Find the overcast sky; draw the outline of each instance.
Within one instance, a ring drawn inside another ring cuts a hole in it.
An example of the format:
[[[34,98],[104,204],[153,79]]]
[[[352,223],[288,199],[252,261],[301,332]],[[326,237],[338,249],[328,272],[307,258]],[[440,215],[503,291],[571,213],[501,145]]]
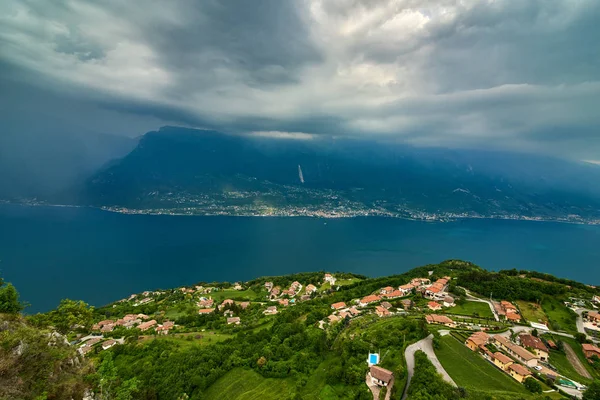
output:
[[[0,113],[5,129],[33,129],[41,135],[53,129],[116,133],[135,136],[165,124],[215,128],[233,132],[284,132],[344,135],[397,138],[414,144],[518,149],[548,152],[570,158],[600,160],[600,0],[481,1],[373,0],[239,1],[3,0],[0,5]]]

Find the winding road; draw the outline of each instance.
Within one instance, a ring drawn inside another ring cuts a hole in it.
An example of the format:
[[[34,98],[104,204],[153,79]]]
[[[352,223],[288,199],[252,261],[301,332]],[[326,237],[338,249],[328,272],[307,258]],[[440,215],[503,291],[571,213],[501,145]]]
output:
[[[489,300],[484,299],[473,296],[467,289],[460,287],[464,290],[465,290],[466,296],[468,298],[464,299],[468,301],[479,302],[483,302],[488,304],[496,321],[500,321],[499,317],[494,307],[493,303]]]
[[[414,375],[415,359],[414,355],[416,351],[420,350],[424,352],[432,363],[438,372],[442,375],[443,379],[455,387],[457,387],[456,383],[455,383],[445,370],[435,354],[432,343],[433,335],[429,335],[429,336],[407,347],[405,351],[405,356],[407,368],[407,381],[403,393],[402,400],[407,398],[409,386],[413,376]]]

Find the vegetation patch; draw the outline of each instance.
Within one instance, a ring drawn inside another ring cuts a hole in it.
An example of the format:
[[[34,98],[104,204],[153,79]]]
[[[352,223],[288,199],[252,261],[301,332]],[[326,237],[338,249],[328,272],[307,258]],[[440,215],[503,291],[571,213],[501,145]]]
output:
[[[548,322],[548,318],[540,305],[536,303],[519,300],[520,301],[516,301],[517,305],[518,306],[522,316],[528,321],[533,322],[546,323]]]
[[[444,310],[445,313],[452,314],[460,315],[473,316],[484,318],[494,318],[489,306],[487,303],[472,301],[463,301],[457,304],[453,307],[450,307]]]
[[[528,393],[524,387],[513,379],[486,361],[479,355],[467,348],[464,344],[459,342],[451,336],[445,336],[440,339],[440,345],[436,352],[438,358],[448,373],[459,387],[463,387],[469,390],[479,391],[483,391],[491,393],[499,392],[500,394],[509,392],[522,395]]]
[[[230,371],[214,383],[205,393],[203,398],[216,400],[225,399],[250,400],[277,400],[290,398],[295,392],[295,385],[292,379],[265,378],[253,370],[237,368]]]

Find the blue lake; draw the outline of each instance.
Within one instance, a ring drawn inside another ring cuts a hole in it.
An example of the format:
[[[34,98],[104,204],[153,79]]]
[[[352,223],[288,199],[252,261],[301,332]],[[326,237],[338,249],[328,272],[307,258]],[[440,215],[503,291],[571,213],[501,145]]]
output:
[[[176,216],[125,215],[84,208],[36,207],[0,205],[0,275],[17,286],[24,300],[32,304],[28,312],[44,311],[55,307],[62,298],[82,299],[94,305],[101,305],[147,289],[166,288],[203,281],[246,280],[261,276],[320,270],[357,272],[371,277],[400,273],[414,267],[453,258],[468,260],[488,269],[532,269],[593,284],[600,284],[600,227],[541,222],[486,220],[464,220],[448,223],[430,223],[385,218],[323,219],[301,218],[190,217]]]

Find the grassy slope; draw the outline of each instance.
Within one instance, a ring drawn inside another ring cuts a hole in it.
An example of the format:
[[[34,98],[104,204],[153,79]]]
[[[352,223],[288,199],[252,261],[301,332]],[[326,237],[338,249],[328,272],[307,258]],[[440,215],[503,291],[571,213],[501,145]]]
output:
[[[566,331],[570,333],[577,333],[576,321],[576,317],[561,301],[554,299],[545,299],[542,304],[542,307],[550,322],[554,322],[560,326],[560,330]]]
[[[523,386],[507,375],[499,370],[481,357],[470,350],[451,336],[446,336],[441,338],[441,347],[435,351],[440,361],[448,373],[458,385],[466,388],[470,391],[485,392],[492,394],[499,394],[526,395],[529,393]]]
[[[548,322],[548,318],[540,306],[532,302],[528,302],[520,300],[516,302],[522,314],[525,319],[531,322],[539,322],[544,323]]]
[[[291,380],[285,379],[265,378],[254,371],[238,368],[229,372],[210,386],[203,397],[207,399],[215,399],[264,400],[275,399],[273,400],[285,399],[294,394],[295,390],[295,385]]]
[[[233,337],[233,335],[227,334],[208,332],[190,332],[192,333],[178,334],[173,334],[166,336],[146,336],[140,342],[146,342],[154,340],[175,342],[183,348],[187,348],[196,345],[204,345],[213,344]],[[196,338],[196,336],[201,336],[201,338]],[[190,336],[192,339],[188,339]]]
[[[264,301],[266,296],[267,292],[257,294],[257,293],[251,290],[222,290],[220,291],[215,291],[205,296],[208,297],[212,297],[216,302],[220,302],[226,299],[232,299],[255,300],[253,301],[260,300]]]
[[[462,304],[457,304],[456,306],[445,309],[444,308],[444,312],[450,314],[456,314],[460,315],[473,316],[474,313],[477,313],[479,317],[488,318],[493,318],[493,315],[487,303],[466,301]]]
[[[586,384],[590,383],[590,381],[578,374],[571,364],[568,360],[565,354],[558,351],[551,351],[550,356],[550,364],[556,368],[558,372],[566,377],[574,380],[578,382]]]

